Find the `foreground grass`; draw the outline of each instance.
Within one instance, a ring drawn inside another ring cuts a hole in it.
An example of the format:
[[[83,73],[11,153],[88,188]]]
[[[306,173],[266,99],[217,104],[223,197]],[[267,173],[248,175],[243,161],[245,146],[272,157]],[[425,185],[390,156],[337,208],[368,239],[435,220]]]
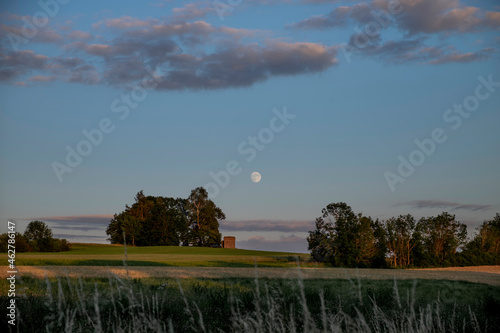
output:
[[[138,280],[122,279],[111,275],[107,278],[77,279],[66,277],[45,280],[25,277],[18,281],[18,291],[22,293],[17,302],[17,307],[20,313],[18,324],[21,332],[371,332],[496,332],[500,326],[500,287],[454,281],[418,280],[321,280],[236,278],[214,279],[191,279],[177,280],[162,278],[150,278]],[[8,301],[6,296],[7,286],[3,281],[0,285],[0,307],[6,306]],[[11,329],[2,317],[2,332]]]
[[[168,266],[191,267],[253,267],[257,262],[260,267],[288,267],[295,264],[297,256],[306,266],[318,266],[318,263],[309,263],[309,254],[303,254],[234,249],[165,246],[147,247],[135,247],[127,246],[127,266]],[[123,245],[90,244],[74,243],[70,252],[46,253],[18,253],[16,257],[16,265],[21,266],[123,266],[123,261],[125,257]],[[7,262],[6,254],[1,254],[0,260]]]

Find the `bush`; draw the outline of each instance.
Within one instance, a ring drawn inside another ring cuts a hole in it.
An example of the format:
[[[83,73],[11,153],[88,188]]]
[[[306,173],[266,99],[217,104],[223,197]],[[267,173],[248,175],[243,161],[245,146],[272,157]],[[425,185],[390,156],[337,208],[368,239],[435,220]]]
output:
[[[23,235],[17,232],[15,234],[15,246],[16,252],[30,252],[33,250],[32,249],[29,243],[28,243]],[[8,233],[5,233],[0,235],[0,252],[7,252],[8,248],[8,241],[9,237]]]

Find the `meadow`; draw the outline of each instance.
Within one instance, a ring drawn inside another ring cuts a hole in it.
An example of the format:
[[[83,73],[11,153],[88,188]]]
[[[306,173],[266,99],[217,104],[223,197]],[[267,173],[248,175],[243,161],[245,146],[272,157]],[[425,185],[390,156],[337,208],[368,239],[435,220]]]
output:
[[[32,265],[43,264],[44,269],[62,269],[53,275],[28,274],[30,269],[43,269],[33,266],[20,266],[16,285],[18,317],[18,326],[14,328],[2,318],[0,331],[23,332],[499,332],[500,321],[500,274],[469,272],[481,284],[461,280],[468,273],[445,270],[366,270],[326,268],[314,265],[304,253],[297,259],[289,253],[224,249],[151,247],[147,248],[125,248],[121,246],[75,244],[74,249],[68,253],[18,254],[18,265]],[[0,307],[5,308],[9,300],[5,280],[2,275],[0,286]],[[162,270],[183,270],[199,273],[189,277],[161,274]],[[100,274],[86,276],[69,274],[66,269],[82,269],[90,272],[100,269]],[[134,268],[148,272],[157,269],[159,273],[133,277]],[[279,272],[279,277],[271,278],[264,272]],[[202,272],[227,272],[209,277]],[[114,274],[118,268],[128,274]],[[326,272],[318,278],[315,272]]]
[[[161,246],[141,247],[135,247],[118,245],[74,243],[70,252],[18,253],[16,259],[17,265],[22,266],[123,266],[125,259],[128,266],[151,266],[226,267],[254,267],[255,263],[262,267],[287,267],[298,258],[306,265],[311,265],[305,261],[309,259],[309,254],[304,254],[233,249],[197,247]],[[6,263],[6,253],[0,256],[2,263]]]

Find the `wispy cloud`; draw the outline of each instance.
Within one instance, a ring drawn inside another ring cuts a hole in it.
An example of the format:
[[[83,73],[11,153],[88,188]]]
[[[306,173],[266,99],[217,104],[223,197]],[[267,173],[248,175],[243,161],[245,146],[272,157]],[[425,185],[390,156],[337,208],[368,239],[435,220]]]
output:
[[[110,220],[114,217],[111,215],[78,215],[74,216],[63,216],[41,217],[33,218],[30,220],[40,220],[46,222],[52,228],[57,229],[77,231],[92,232],[102,232],[108,227]]]
[[[473,52],[461,53],[452,46],[429,46],[425,44],[428,37],[424,36],[413,38],[405,38],[398,40],[383,41],[380,35],[374,37],[363,43],[361,48],[357,43],[359,43],[359,35],[352,35],[347,46],[348,51],[365,57],[378,59],[380,61],[387,62],[393,64],[404,64],[413,62],[423,64],[427,64],[438,65],[450,63],[466,63],[480,61],[488,59],[492,54],[497,51],[493,48],[486,48]]]
[[[448,209],[457,210],[480,211],[488,210],[494,207],[492,205],[470,204],[464,204],[455,202],[451,202],[440,200],[413,200],[415,201],[402,202],[395,205],[398,206],[408,206],[416,209],[431,208]]]
[[[307,239],[291,234],[287,236],[282,236],[279,240],[275,240],[267,239],[261,236],[255,236],[248,239],[249,240],[241,241],[237,240],[236,244],[237,248],[246,249],[258,250],[291,252],[300,253],[307,253]]]
[[[109,244],[109,241],[107,241],[107,237],[105,236],[91,235],[80,235],[61,233],[57,233],[52,236],[68,240],[71,243],[79,243],[77,242],[86,243],[92,243]]]
[[[203,18],[207,16],[207,14],[215,12],[214,6],[209,2],[199,2],[195,3],[190,3],[178,8],[174,8],[172,11],[172,20],[177,21],[177,20],[181,21],[183,20],[188,21],[190,20]]]
[[[482,10],[477,7],[465,6],[458,0],[398,0],[400,10],[398,14],[392,15],[387,12],[391,2],[387,0],[375,0],[366,2],[358,3],[348,6],[338,6],[325,15],[315,15],[291,25],[291,27],[299,29],[326,29],[344,26],[350,23],[366,24],[377,19],[373,14],[382,10],[386,12],[385,16],[391,19],[400,30],[410,35],[440,33],[466,33],[481,30],[500,27],[500,12]],[[310,3],[336,2],[334,1],[309,0]]]
[[[246,221],[223,221],[219,223],[221,230],[226,231],[257,231],[268,232],[272,231],[285,232],[307,232],[315,228],[314,221],[287,221],[265,220],[250,220]]]

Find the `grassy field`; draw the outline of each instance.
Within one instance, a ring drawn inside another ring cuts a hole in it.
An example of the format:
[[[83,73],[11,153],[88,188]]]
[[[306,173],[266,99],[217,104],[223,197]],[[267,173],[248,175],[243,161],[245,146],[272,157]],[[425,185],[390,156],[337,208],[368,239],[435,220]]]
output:
[[[225,249],[170,247],[127,247],[126,256],[124,246],[89,244],[73,244],[73,251],[58,253],[20,253],[16,256],[19,272],[16,282],[17,327],[9,326],[5,317],[1,318],[0,331],[15,332],[288,332],[497,332],[500,325],[500,276],[498,267],[491,267],[457,270],[399,270],[326,268],[311,262],[307,254],[298,255],[289,253]],[[7,258],[4,253],[1,258],[0,307],[5,308],[10,300],[7,294],[9,288],[5,278]]]
[[[79,279],[66,277],[39,279],[25,277],[19,280],[19,295],[17,301],[19,326],[14,329],[2,318],[1,331],[42,332],[393,332],[497,332],[500,325],[500,291],[499,287],[457,281],[413,280],[319,279],[304,280],[298,279],[235,278],[215,279],[171,279],[167,278],[123,279],[116,277]],[[0,306],[4,308],[9,300],[3,295],[0,299]],[[6,295],[3,286],[0,294]]]
[[[127,246],[127,266],[162,266],[207,267],[254,267],[256,262],[259,267],[287,267],[295,264],[297,258],[302,261],[304,265],[316,265],[308,262],[309,255],[292,253],[259,251],[235,249],[185,247],[161,246],[151,247],[135,247]],[[73,243],[71,251],[51,253],[16,253],[16,263],[20,266],[123,266],[125,257],[124,247],[119,245],[91,244]],[[1,254],[0,259],[2,263],[6,263],[7,258],[6,254]]]

